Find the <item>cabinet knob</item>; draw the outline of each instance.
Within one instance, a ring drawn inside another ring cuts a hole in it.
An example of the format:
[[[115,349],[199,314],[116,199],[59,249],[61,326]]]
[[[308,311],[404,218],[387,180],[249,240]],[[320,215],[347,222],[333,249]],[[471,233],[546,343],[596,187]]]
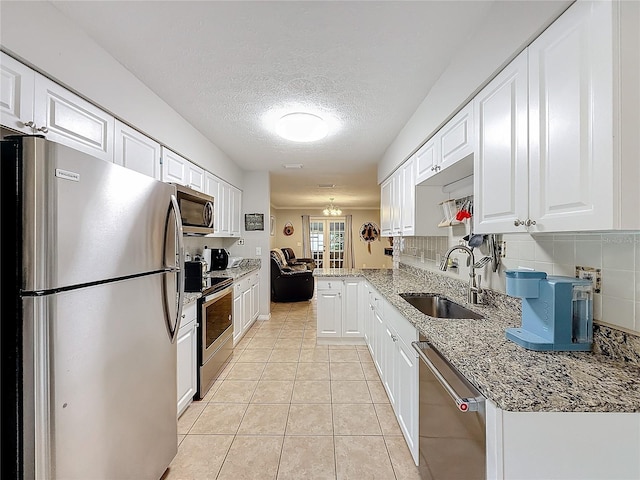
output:
[[[35,123],[33,121],[29,121],[27,122],[23,122],[23,126],[31,128],[35,128]]]
[[[524,223],[524,225],[528,227],[534,225],[536,225],[536,221],[532,221],[531,219],[527,219]]]
[[[436,171],[436,167],[434,166],[432,166],[430,170],[432,171]]]
[[[392,333],[391,337],[394,342],[397,342],[398,338],[394,335]]]
[[[44,126],[42,127],[40,127],[36,128],[36,130],[46,134],[47,132],[48,134],[48,127]]]
[[[181,317],[181,318],[185,319],[183,318],[186,318],[186,314],[182,314]]]
[[[525,225],[525,222],[521,221],[518,219],[517,218],[514,222],[514,226],[518,226]]]

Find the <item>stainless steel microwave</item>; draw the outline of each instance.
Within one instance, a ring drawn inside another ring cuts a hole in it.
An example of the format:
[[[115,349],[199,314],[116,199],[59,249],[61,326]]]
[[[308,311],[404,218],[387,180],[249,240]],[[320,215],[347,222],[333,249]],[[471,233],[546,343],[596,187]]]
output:
[[[202,193],[185,186],[173,183],[177,190],[177,196],[182,222],[184,235],[205,235],[214,233],[214,197]]]

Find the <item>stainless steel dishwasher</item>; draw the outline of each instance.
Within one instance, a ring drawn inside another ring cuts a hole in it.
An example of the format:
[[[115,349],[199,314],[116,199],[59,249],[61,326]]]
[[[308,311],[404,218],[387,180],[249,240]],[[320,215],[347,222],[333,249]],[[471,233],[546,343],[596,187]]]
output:
[[[485,438],[485,399],[448,361],[444,359],[422,335],[419,342],[411,343],[422,359],[419,369],[419,470],[422,479],[437,480],[486,479]]]

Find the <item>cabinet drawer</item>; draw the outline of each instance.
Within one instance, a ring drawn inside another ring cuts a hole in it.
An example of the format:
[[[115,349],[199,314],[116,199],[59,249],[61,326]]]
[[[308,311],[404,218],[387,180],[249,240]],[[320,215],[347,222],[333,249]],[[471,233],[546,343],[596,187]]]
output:
[[[402,341],[408,346],[410,346],[412,342],[418,340],[417,330],[399,311],[388,302],[384,301],[383,311],[383,317],[386,323],[394,329]]]
[[[197,301],[195,301],[183,306],[183,309],[181,321],[181,327],[197,319]]]
[[[343,284],[342,280],[319,280],[317,283],[317,289],[320,290],[341,290]]]

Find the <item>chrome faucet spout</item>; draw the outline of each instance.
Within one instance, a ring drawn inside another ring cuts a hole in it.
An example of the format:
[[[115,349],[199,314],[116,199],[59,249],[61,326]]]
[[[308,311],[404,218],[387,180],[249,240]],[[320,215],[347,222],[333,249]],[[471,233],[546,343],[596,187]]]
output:
[[[483,292],[480,286],[481,280],[481,276],[478,274],[476,282],[475,265],[473,250],[466,246],[462,245],[457,245],[450,248],[445,254],[440,266],[440,270],[447,271],[449,258],[453,251],[460,250],[468,254],[470,258],[469,267],[470,265],[468,291],[467,290],[468,297],[468,302],[474,304],[478,304],[478,294]]]

